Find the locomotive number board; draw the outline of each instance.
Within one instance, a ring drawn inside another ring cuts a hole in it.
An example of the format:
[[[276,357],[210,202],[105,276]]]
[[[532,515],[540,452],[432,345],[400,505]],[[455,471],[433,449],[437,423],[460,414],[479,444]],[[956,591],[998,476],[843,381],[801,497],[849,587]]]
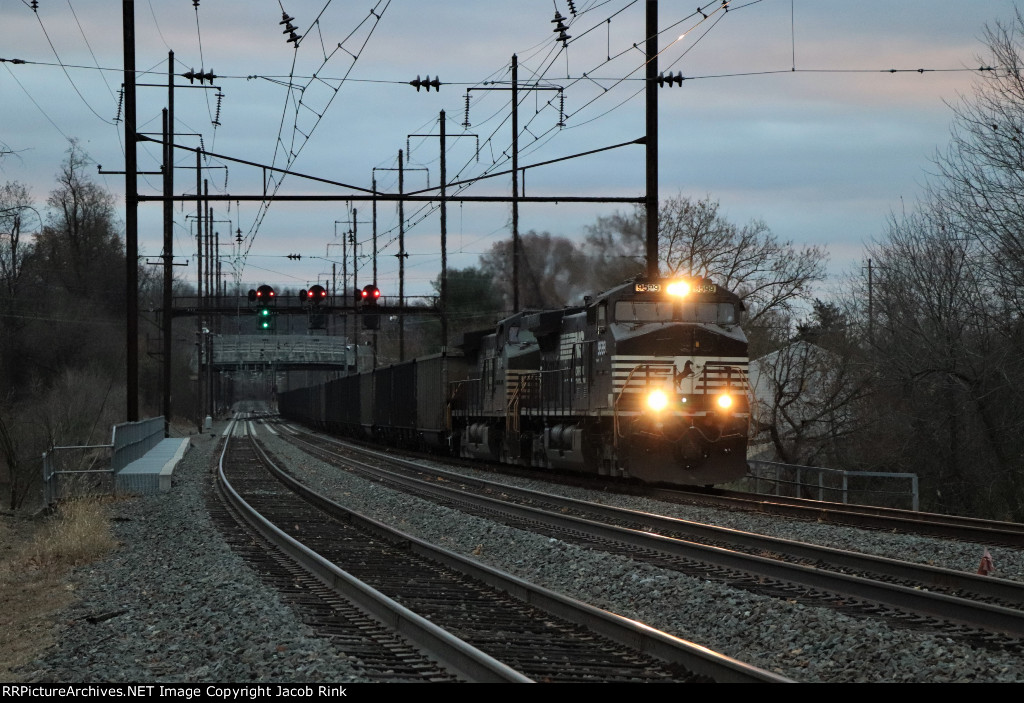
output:
[[[634,283],[634,293],[659,293],[667,290],[668,286],[658,283]],[[717,285],[704,282],[689,285],[691,293],[699,293],[712,294],[717,292]]]

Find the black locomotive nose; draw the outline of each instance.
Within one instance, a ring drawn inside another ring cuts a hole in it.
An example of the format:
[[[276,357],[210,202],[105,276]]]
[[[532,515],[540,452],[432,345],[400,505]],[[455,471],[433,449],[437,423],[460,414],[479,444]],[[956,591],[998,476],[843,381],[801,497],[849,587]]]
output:
[[[662,423],[661,432],[662,436],[667,440],[671,442],[678,442],[686,434],[688,427],[682,418],[669,418]]]

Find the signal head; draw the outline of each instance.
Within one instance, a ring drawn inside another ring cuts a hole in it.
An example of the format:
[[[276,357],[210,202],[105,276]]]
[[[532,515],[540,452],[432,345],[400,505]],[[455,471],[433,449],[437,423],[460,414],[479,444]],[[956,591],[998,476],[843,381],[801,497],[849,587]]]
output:
[[[322,286],[318,284],[311,287],[306,294],[306,298],[314,304],[319,304],[327,299],[327,290]]]

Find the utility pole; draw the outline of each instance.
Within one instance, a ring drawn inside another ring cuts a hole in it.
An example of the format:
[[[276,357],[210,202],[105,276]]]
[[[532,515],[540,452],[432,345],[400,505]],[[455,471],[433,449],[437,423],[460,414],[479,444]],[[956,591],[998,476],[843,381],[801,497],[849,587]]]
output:
[[[519,311],[519,274],[521,254],[521,245],[519,235],[519,213],[518,206],[521,199],[519,193],[518,136],[518,94],[519,90],[518,77],[518,57],[514,54],[511,61],[511,88],[495,87],[480,87],[467,89],[467,115],[464,127],[469,127],[468,112],[468,92],[474,90],[511,90],[512,153],[512,266],[512,294],[514,311]],[[554,90],[561,93],[562,88],[555,86],[542,86],[534,83],[525,88],[531,91]],[[564,121],[560,113],[559,127],[563,125]]]
[[[203,212],[201,167],[202,149],[196,149],[196,219],[197,273],[197,309],[199,313],[197,317],[196,344],[197,362],[196,400],[196,419],[199,432],[203,431],[203,394],[204,384],[202,380],[203,362],[205,351],[205,344],[203,336],[203,257],[202,236]]]
[[[519,222],[519,214],[518,207],[519,201],[518,182],[519,178],[518,165],[518,64],[517,55],[513,54],[511,68],[512,74],[511,99],[512,143],[512,222],[513,236],[512,247],[513,269],[513,312],[519,312],[519,279],[520,257]]]
[[[646,83],[645,87],[646,109],[646,250],[648,279],[653,280],[659,278],[659,230],[658,173],[659,169],[658,156],[658,88],[656,83],[658,75],[657,43],[658,33],[658,0],[646,0]]]
[[[441,259],[440,310],[441,320],[441,352],[446,354],[448,345],[447,310],[447,252],[446,248],[447,236],[446,180],[446,148],[445,137],[446,133],[445,118],[445,111],[441,109],[439,118],[440,122],[440,189]]]
[[[372,201],[372,231],[373,247],[372,251],[373,281],[374,285],[377,285],[377,278],[378,274],[377,267],[377,216],[376,181],[375,172],[372,175],[372,189],[374,193],[374,197]]]
[[[172,301],[173,267],[173,204],[168,198],[163,205],[164,227],[164,245],[163,318],[162,322],[163,344],[163,395],[162,399],[165,437],[170,437],[170,421],[172,410],[171,387],[171,365],[173,330]],[[172,146],[174,139],[174,52],[168,51],[168,107],[164,115],[165,120],[164,135],[165,140],[163,190],[165,196],[173,196],[174,180],[174,155]]]
[[[359,290],[358,285],[358,270],[357,247],[358,243],[357,236],[357,212],[354,208],[352,212],[351,228],[349,235],[352,245],[353,273],[353,279],[352,288],[353,292]],[[358,371],[359,323],[354,326],[353,338],[356,351],[356,362]],[[356,304],[354,296],[353,301],[353,307]]]
[[[405,299],[404,294],[404,263],[406,256],[404,244],[404,202],[402,197],[404,189],[404,173],[403,152],[400,148],[398,155],[399,191],[398,207],[399,211],[399,296],[400,310],[404,310]],[[404,314],[399,311],[399,361],[405,361]]]
[[[398,153],[398,169],[375,167],[372,172],[373,176],[372,184],[373,194],[367,198],[373,202],[374,209],[373,213],[374,229],[373,239],[374,243],[374,277],[373,284],[377,286],[377,242],[376,219],[376,202],[378,198],[375,175],[377,170],[398,172],[398,193],[394,196],[384,195],[382,199],[396,200],[398,204],[399,232],[399,253],[395,256],[399,257],[399,290],[400,310],[398,314],[399,326],[399,359],[404,361],[405,355],[404,330],[404,263],[408,255],[405,251],[404,238],[405,225],[404,210],[404,174],[406,170],[404,163],[405,153],[400,149]],[[428,186],[429,184],[429,171],[425,168],[407,169],[428,171]],[[437,136],[435,135],[420,135],[424,136]],[[373,338],[376,340],[376,331]],[[373,353],[376,355],[376,346]]]
[[[448,343],[447,296],[447,203],[446,188],[447,184],[446,159],[446,113],[442,110],[439,115],[440,129],[440,135],[428,134],[410,134],[406,137],[432,137],[439,136],[440,152],[440,250],[441,254],[440,299],[441,341],[442,351],[446,351]],[[450,136],[454,139],[465,137],[479,137],[474,134],[459,134]]]
[[[123,66],[125,93],[125,114],[124,137],[125,144],[126,252],[126,415],[128,421],[137,421],[139,417],[138,384],[138,205],[136,115],[135,41],[134,0],[122,0],[123,28]]]
[[[205,289],[206,293],[206,306],[209,316],[211,307],[212,289],[212,277],[210,273],[213,267],[212,254],[212,228],[213,212],[209,202],[209,192],[208,179],[203,179],[205,211],[206,215],[205,223],[206,265],[206,273],[207,281]],[[207,339],[207,355],[206,359],[207,365],[207,400],[206,415],[212,418],[214,414],[215,403],[212,372],[213,362],[212,354],[213,350],[212,336],[213,332],[212,318],[206,319]]]

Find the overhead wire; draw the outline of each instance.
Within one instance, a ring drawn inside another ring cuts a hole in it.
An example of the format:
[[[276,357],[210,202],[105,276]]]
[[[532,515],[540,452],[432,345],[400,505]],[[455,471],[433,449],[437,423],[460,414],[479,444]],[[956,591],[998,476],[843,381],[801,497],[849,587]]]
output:
[[[520,154],[528,154],[549,142],[557,135],[557,128],[550,127],[539,135],[534,135],[530,129],[532,122],[544,109],[535,110],[535,115],[526,122],[521,129],[521,134],[529,134],[534,141],[520,149]],[[548,38],[549,47],[547,64],[544,68],[533,71],[527,68],[528,72],[539,82],[554,65],[561,52],[558,48],[558,39]],[[407,231],[423,221],[440,207],[435,203],[424,203],[409,219]],[[510,159],[507,148],[501,151],[501,157],[492,161],[491,166],[483,169],[482,176],[505,165]],[[587,121],[590,122],[600,118],[617,109],[644,91],[641,89],[610,109]],[[610,89],[623,82],[626,79],[617,79],[611,88],[604,88],[603,92],[571,114],[577,114],[600,98],[607,94]],[[503,118],[485,141],[485,145],[490,144],[504,125],[511,119],[510,112],[508,117]],[[698,12],[692,13],[659,32],[659,35],[667,31],[697,14],[704,14],[699,7]],[[598,66],[606,64],[633,50],[637,46],[635,45],[607,59]],[[466,184],[457,188],[456,192],[449,196],[448,200],[457,199],[458,195],[472,184]],[[620,8],[611,17],[615,16],[637,2],[633,0],[625,6]],[[633,69],[626,77],[627,78],[645,65],[647,60],[645,55],[644,61],[638,67]],[[694,28],[691,28],[674,42],[660,52],[659,55],[681,39]],[[471,164],[467,161],[463,168],[457,171],[456,179],[460,178],[465,168]],[[394,237],[382,247],[378,247],[378,251],[385,249],[398,238]],[[703,23],[709,15],[704,15],[695,27]],[[726,5],[722,4],[713,14],[720,11]],[[611,19],[609,18],[594,26],[599,26]],[[551,107],[551,103],[549,99],[544,108]],[[524,87],[524,100],[527,91]],[[709,7],[715,3],[710,3],[705,7]],[[578,82],[579,78],[572,82]]]
[[[115,123],[102,117],[92,106],[84,96],[71,76],[63,62],[47,31],[41,15],[38,11],[34,9],[34,13],[41,29],[57,61],[75,92],[88,109],[99,119],[106,124],[114,125]]]
[[[150,9],[152,18],[158,34],[165,47],[170,52],[171,48],[163,35],[158,21],[156,15],[152,0],[148,0],[148,5]]]
[[[95,54],[75,11],[73,6],[71,0],[67,0],[67,3],[85,43],[88,50],[93,60],[95,66],[99,69],[99,64]],[[114,93],[106,79],[104,73],[100,70],[100,75],[112,98],[114,97]]]
[[[385,13],[390,5],[391,0],[378,0],[367,15],[338,45],[338,49],[345,51],[353,60],[337,86],[332,86],[316,76],[337,53],[337,49],[326,56],[312,79],[299,89],[298,102],[293,96],[295,80],[294,73],[301,41],[295,42],[291,69],[289,73],[289,90],[285,100],[281,123],[279,127],[272,164],[276,167],[279,150],[283,143],[284,118],[287,113],[289,100],[295,104],[291,143],[287,149],[287,155],[284,159],[285,170],[289,170],[302,151],[357,63]],[[284,177],[273,178],[270,199],[262,201],[259,211],[246,237],[247,246],[243,255],[243,264],[255,240],[258,231],[268,211],[273,198],[283,183]],[[304,94],[315,80],[320,81],[333,91],[319,112],[313,110],[303,103]],[[344,48],[344,44],[355,35],[366,23],[372,23],[355,54]],[[305,133],[299,127],[299,107],[305,107],[317,116],[312,126]],[[319,27],[323,14],[332,1],[328,0],[319,13],[311,26]],[[297,133],[304,137],[296,148]]]
[[[65,140],[70,141],[70,137],[64,133],[56,123],[29,92],[5,62],[4,67],[33,104],[53,127],[58,131]]]

